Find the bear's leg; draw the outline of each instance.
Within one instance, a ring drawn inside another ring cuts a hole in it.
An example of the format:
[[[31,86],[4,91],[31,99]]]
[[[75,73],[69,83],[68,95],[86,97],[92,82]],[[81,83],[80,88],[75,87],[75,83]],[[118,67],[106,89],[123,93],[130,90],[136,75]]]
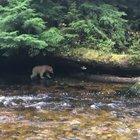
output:
[[[37,73],[34,73],[34,71],[30,77],[32,81],[36,76],[37,78]]]
[[[48,72],[47,74],[46,72],[45,76],[49,78],[50,80],[51,78],[51,77]]]
[[[40,78],[43,79],[44,79],[44,73],[40,73]]]

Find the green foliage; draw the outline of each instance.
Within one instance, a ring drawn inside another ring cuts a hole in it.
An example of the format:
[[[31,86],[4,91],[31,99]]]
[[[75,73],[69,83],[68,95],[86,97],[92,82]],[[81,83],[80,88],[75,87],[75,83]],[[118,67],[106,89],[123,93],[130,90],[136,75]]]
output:
[[[110,5],[104,4],[100,6],[100,10],[102,11],[100,16],[99,23],[102,29],[106,34],[109,39],[111,39],[113,45],[114,44],[118,45],[118,48],[123,48],[126,44],[126,35],[125,37],[126,29],[126,20],[122,19],[122,15],[123,16],[127,15],[123,12],[120,12],[114,7]],[[115,49],[117,49],[116,47]],[[118,49],[117,51],[119,51]]]
[[[83,1],[77,0],[78,1],[70,0],[10,0],[9,2],[3,5],[0,5],[0,51],[8,54],[13,49],[12,53],[25,47],[26,53],[32,55],[36,55],[41,52],[46,53],[46,51],[52,51],[63,50],[64,48],[71,49],[72,47],[85,46],[95,50],[100,50],[106,52],[113,52],[117,53],[128,52],[128,51],[134,53],[140,51],[139,46],[139,40],[132,37],[125,36],[128,31],[127,26],[127,21],[123,18],[127,16],[124,12],[120,11],[114,6],[100,2],[81,0]],[[109,0],[105,0],[106,3]]]
[[[124,18],[129,20],[129,28],[134,30],[136,31],[140,31],[140,1],[138,0],[104,0],[106,3],[116,6],[120,9],[119,10],[123,11],[128,15],[124,16]]]
[[[128,51],[130,54],[134,54],[138,56],[140,59],[140,54],[139,56],[140,50],[140,32],[130,32],[131,36],[131,40],[130,40],[132,44]],[[131,41],[132,40],[134,41]]]
[[[45,28],[45,24],[44,22],[38,13],[35,12],[35,10],[30,8],[30,1],[28,0],[21,0],[19,1],[15,0],[11,0],[8,6],[2,7],[1,5],[0,10],[1,15],[0,20],[0,32],[1,30],[0,39],[0,49],[5,49],[6,47],[8,52],[8,48],[18,48],[27,47],[27,50],[29,50],[29,47],[32,47],[36,49],[42,49],[48,46],[48,45],[45,41],[40,39],[40,35],[43,31]]]
[[[51,27],[58,26],[58,24],[64,21],[65,11],[66,13],[66,7],[60,4],[62,2],[57,1],[59,2],[51,0],[45,1],[43,0],[41,3],[40,0],[32,0],[32,7],[33,7],[42,14],[43,17],[46,21],[47,26]]]
[[[126,41],[125,34],[126,30],[125,26],[127,21],[121,18],[126,14],[124,12],[120,12],[114,7],[110,5],[104,4],[97,5],[93,3],[86,2],[82,4],[76,10],[80,12],[74,12],[77,13],[75,20],[72,16],[71,21],[67,26],[68,30],[65,29],[67,32],[66,36],[68,37],[69,34],[69,40],[72,39],[72,44],[79,45],[87,45],[92,48],[101,50],[106,51],[118,51],[117,49],[121,50],[120,48],[124,47],[126,43]],[[117,43],[118,47],[116,48],[114,47]],[[81,13],[81,15],[78,14]],[[73,2],[72,5],[73,7]]]
[[[46,43],[52,48],[49,48],[50,51],[50,49],[54,50],[55,48],[53,47],[57,47],[61,45],[60,43],[64,40],[64,38],[59,29],[55,28],[50,28],[49,30],[42,33],[42,39],[46,41]]]
[[[76,2],[72,2],[72,4],[71,2],[67,11],[67,14],[65,15],[65,19],[67,22],[71,22],[77,20],[78,20],[81,15],[79,10],[77,8]]]
[[[17,36],[17,32],[16,31],[14,32],[1,32],[0,37],[0,49],[12,48],[17,47],[17,45],[15,41],[13,39]]]

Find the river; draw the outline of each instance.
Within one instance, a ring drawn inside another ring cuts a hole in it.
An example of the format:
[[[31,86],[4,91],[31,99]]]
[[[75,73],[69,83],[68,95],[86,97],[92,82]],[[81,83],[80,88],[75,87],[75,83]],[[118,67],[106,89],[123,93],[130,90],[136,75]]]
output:
[[[123,89],[132,85],[118,84],[113,84],[97,83],[86,81],[82,81],[77,79],[59,78],[57,79],[48,86],[39,83],[23,82],[20,83],[18,77],[13,80],[9,80],[5,79],[0,80],[0,140],[140,140],[140,97],[135,97],[123,96],[126,94],[121,94]],[[17,80],[19,82],[14,82]]]

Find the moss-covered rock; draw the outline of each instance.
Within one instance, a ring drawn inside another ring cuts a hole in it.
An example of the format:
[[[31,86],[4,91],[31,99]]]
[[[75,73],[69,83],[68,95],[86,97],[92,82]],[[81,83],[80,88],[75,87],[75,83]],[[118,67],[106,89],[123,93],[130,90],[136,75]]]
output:
[[[132,95],[134,95],[132,94],[140,96],[140,82],[135,83],[129,90],[128,93]]]

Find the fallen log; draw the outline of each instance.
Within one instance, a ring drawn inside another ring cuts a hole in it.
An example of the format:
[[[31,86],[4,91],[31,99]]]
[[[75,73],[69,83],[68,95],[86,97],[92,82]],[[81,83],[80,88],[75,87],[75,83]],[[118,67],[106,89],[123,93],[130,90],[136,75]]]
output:
[[[94,75],[90,74],[92,75],[86,74],[79,74],[75,75],[72,75],[73,78],[78,78],[83,80],[87,80],[95,82],[110,83],[124,83],[133,84],[139,82],[140,82],[140,77],[120,77],[116,76],[104,75]]]

